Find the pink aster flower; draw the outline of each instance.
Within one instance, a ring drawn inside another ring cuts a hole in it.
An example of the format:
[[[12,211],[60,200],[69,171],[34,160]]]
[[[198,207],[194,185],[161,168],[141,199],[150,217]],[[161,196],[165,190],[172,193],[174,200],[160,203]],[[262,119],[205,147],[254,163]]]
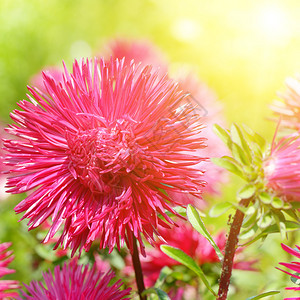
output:
[[[287,201],[300,201],[300,139],[298,135],[292,135],[280,139],[278,143],[273,143],[269,156],[265,160],[263,166],[265,179],[266,181],[266,186],[278,196]]]
[[[29,295],[23,291],[21,291],[22,297],[16,298],[19,300],[23,299],[38,300],[61,300],[68,299],[72,300],[99,299],[112,300],[129,299],[130,289],[121,290],[122,282],[119,280],[111,285],[109,284],[114,277],[114,273],[111,271],[105,274],[97,271],[95,266],[90,270],[88,265],[78,265],[76,259],[74,259],[68,264],[65,262],[61,270],[59,266],[55,266],[53,274],[50,272],[42,274],[45,282],[45,283],[34,281],[29,284],[31,285],[23,285],[27,288]]]
[[[8,274],[14,273],[16,271],[8,268],[6,267],[11,263],[14,258],[13,254],[12,256],[12,251],[7,251],[7,250],[11,245],[11,243],[3,243],[1,244],[0,245],[0,277],[2,277]],[[14,297],[18,295],[18,293],[16,292],[10,291],[19,288],[19,284],[18,281],[12,280],[0,280],[0,299],[5,299],[8,297]]]
[[[300,260],[299,262],[283,263],[278,263],[281,265],[291,270],[294,273],[277,268],[278,269],[291,276],[296,279],[300,280]],[[285,251],[299,259],[300,259],[300,247],[297,245],[296,244],[297,249],[293,249],[290,247],[283,244],[281,244],[282,247]],[[290,290],[299,291],[300,293],[300,287],[299,285],[296,287],[287,287],[286,290]],[[299,295],[298,297],[289,298],[285,298],[285,300],[300,300],[300,299]]]
[[[295,78],[287,78],[285,84],[286,82],[287,89],[285,93],[279,95],[285,102],[276,101],[271,107],[273,111],[281,116],[282,124],[283,126],[300,131],[300,79],[299,75]]]
[[[172,267],[180,264],[180,263],[166,255],[160,250],[160,246],[166,243],[169,245],[180,249],[193,258],[199,265],[210,264],[214,264],[220,262],[218,257],[214,249],[206,238],[201,235],[187,222],[179,220],[175,223],[179,226],[174,226],[171,230],[165,228],[161,229],[161,233],[166,242],[160,241],[156,242],[155,248],[146,250],[146,257],[141,258],[142,269],[145,276],[145,283],[147,287],[151,287],[158,278],[161,270],[165,266]],[[238,257],[234,265],[234,269],[249,270],[253,271],[256,270],[252,265],[257,261],[247,261],[242,257]],[[226,234],[222,231],[213,238],[222,252],[225,249],[226,239]],[[129,275],[132,271],[131,263],[130,259],[126,259],[127,265],[125,273]],[[239,252],[241,256],[242,248],[239,248],[238,252]]]
[[[137,63],[141,63],[142,66],[151,65],[155,70],[159,70],[162,73],[166,73],[168,69],[167,63],[165,58],[161,51],[148,41],[144,40],[134,40],[120,39],[116,39],[109,43],[105,52],[107,52],[107,57],[113,56],[114,58],[118,58],[120,59],[125,58],[125,64],[129,64],[133,60]]]
[[[202,160],[197,150],[203,147],[203,141],[198,135],[202,127],[199,117],[191,116],[191,110],[178,110],[186,95],[173,81],[151,72],[151,67],[139,68],[133,62],[129,65],[124,65],[124,60],[113,59],[109,62],[95,59],[80,63],[75,61],[72,75],[66,70],[62,81],[56,82],[54,78],[44,73],[44,84],[49,96],[39,94],[37,89],[29,87],[32,96],[28,95],[30,101],[23,100],[18,104],[22,110],[15,110],[11,115],[15,123],[8,128],[8,132],[16,136],[17,140],[7,140],[4,144],[8,152],[6,160],[12,169],[7,184],[10,193],[20,193],[34,191],[15,208],[16,213],[26,212],[22,219],[29,218],[29,229],[34,229],[51,217],[52,225],[44,241],[48,242],[60,228],[62,232],[56,246],[70,247],[74,252],[83,248],[88,251],[94,239],[100,241],[100,248],[108,247],[111,252],[115,245],[119,248],[125,243],[133,252],[133,235],[139,240],[143,253],[142,235],[152,244],[155,235],[159,235],[157,229],[159,224],[166,227],[174,223],[165,211],[176,213],[171,207],[178,204],[163,190],[201,195],[201,189],[205,184],[201,177],[202,172],[196,167]]]

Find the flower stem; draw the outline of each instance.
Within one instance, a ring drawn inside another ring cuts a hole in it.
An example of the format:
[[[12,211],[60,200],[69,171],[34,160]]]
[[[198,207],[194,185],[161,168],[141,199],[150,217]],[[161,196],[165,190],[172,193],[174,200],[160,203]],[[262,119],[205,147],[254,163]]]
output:
[[[135,236],[133,234],[133,247],[132,260],[134,268],[136,281],[138,289],[138,293],[140,298],[140,300],[146,300],[146,296],[143,296],[142,294],[145,289],[143,274],[139,257],[139,253],[137,245],[137,240]]]
[[[219,287],[218,296],[217,300],[226,300],[232,272],[234,258],[238,241],[238,238],[244,217],[244,213],[241,210],[237,209],[231,225],[229,235],[226,243],[221,275],[219,283]],[[248,206],[252,199],[251,197],[246,199],[242,199],[239,204],[244,207]]]

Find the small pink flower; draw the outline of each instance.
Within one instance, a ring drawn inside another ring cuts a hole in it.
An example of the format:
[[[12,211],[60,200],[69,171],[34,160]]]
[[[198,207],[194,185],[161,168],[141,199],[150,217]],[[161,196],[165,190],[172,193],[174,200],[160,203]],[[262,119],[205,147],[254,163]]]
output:
[[[114,277],[114,273],[111,271],[105,274],[97,271],[96,266],[94,266],[90,271],[89,266],[77,265],[77,259],[73,259],[68,265],[66,262],[60,270],[60,266],[55,266],[53,274],[50,272],[42,274],[45,282],[45,283],[34,281],[29,284],[31,285],[24,285],[27,289],[30,295],[21,290],[22,297],[16,298],[19,300],[23,299],[38,300],[63,300],[67,299],[72,300],[84,300],[101,299],[110,300],[129,299],[130,289],[121,290],[122,282],[119,280],[111,285],[109,284]]]
[[[276,268],[291,276],[299,280],[300,280],[300,260],[299,262],[293,261],[295,262],[287,263],[278,263],[281,265],[291,270],[291,272],[283,270],[279,268]],[[300,259],[300,247],[297,245],[296,244],[297,249],[293,249],[290,247],[283,244],[281,244],[282,247],[285,251],[299,259]],[[286,290],[290,290],[299,291],[300,293],[300,287],[299,285],[296,287],[287,287]],[[300,300],[300,297],[294,297],[292,298],[285,298],[285,300]]]
[[[11,263],[14,258],[13,254],[12,256],[12,251],[7,251],[7,250],[11,245],[11,243],[4,243],[0,244],[0,278],[8,274],[12,274],[16,271],[8,268],[6,267]],[[19,284],[18,281],[12,280],[0,280],[0,299],[5,299],[8,297],[14,297],[18,295],[18,293],[16,292],[11,291],[19,288]]]
[[[180,265],[180,263],[166,255],[160,250],[160,246],[166,243],[169,245],[180,249],[193,258],[199,265],[208,264],[212,264],[220,262],[218,257],[214,249],[204,236],[201,235],[187,222],[180,220],[175,223],[179,226],[174,226],[172,230],[163,228],[161,229],[161,233],[166,242],[158,241],[153,249],[148,249],[146,252],[147,256],[141,258],[142,269],[145,276],[145,283],[147,287],[151,287],[158,278],[161,270],[165,266],[171,267],[173,266]],[[248,261],[242,260],[238,257],[234,265],[235,269],[254,271],[256,270],[252,265],[257,261]],[[221,232],[215,236],[214,239],[221,251],[225,250],[226,236],[224,232]],[[128,274],[132,273],[131,260],[127,259],[128,266],[125,269],[125,273]],[[241,254],[243,248],[239,248],[238,252]]]
[[[62,81],[57,82],[53,77],[44,74],[44,84],[49,95],[40,95],[37,89],[28,87],[32,96],[18,104],[22,110],[16,110],[10,115],[15,122],[7,130],[18,139],[4,141],[7,152],[6,162],[12,169],[6,185],[11,193],[33,192],[14,209],[18,213],[25,212],[23,219],[29,219],[29,229],[36,228],[51,217],[52,225],[44,241],[50,240],[60,228],[62,233],[55,247],[62,245],[73,250],[72,255],[77,249],[89,251],[93,241],[100,240],[100,249],[108,247],[111,253],[115,245],[119,248],[125,244],[133,251],[133,234],[139,241],[144,254],[142,235],[152,244],[155,235],[159,236],[158,225],[166,227],[174,223],[165,211],[176,213],[172,208],[177,202],[169,197],[163,190],[200,196],[205,183],[202,179],[202,172],[196,166],[203,160],[198,150],[204,147],[203,139],[198,136],[202,128],[199,117],[191,117],[190,110],[178,110],[187,95],[174,82],[151,71],[151,67],[140,68],[133,63],[124,66],[124,60],[113,59],[109,62],[95,59],[74,63],[72,75],[66,70]]]
[[[265,179],[266,181],[266,186],[278,196],[287,201],[300,201],[300,139],[298,135],[283,137],[278,143],[272,145],[271,151],[269,156],[265,160],[263,166]]]

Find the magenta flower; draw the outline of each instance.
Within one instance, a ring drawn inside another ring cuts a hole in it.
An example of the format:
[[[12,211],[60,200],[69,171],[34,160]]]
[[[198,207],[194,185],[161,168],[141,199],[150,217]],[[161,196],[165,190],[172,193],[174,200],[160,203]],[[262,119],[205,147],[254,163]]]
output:
[[[160,241],[156,242],[155,248],[147,249],[146,256],[141,258],[142,269],[145,276],[145,283],[147,287],[152,287],[158,278],[161,270],[165,266],[172,267],[181,264],[163,253],[160,249],[160,245],[166,244],[180,249],[193,258],[199,265],[208,264],[214,264],[220,262],[218,257],[214,249],[205,237],[204,237],[194,230],[192,226],[187,222],[180,220],[175,223],[179,226],[174,226],[171,230],[165,228],[161,229],[161,233],[166,242]],[[234,264],[234,269],[249,270],[253,271],[256,270],[253,265],[257,260],[248,261],[243,257],[241,257],[242,248],[238,249],[239,254]],[[225,232],[220,232],[213,238],[222,252],[225,248],[226,238]],[[125,269],[125,274],[130,275],[132,272],[131,259],[126,260],[128,266]]]
[[[100,241],[100,248],[108,247],[111,252],[115,245],[119,248],[125,243],[133,252],[133,235],[139,240],[143,254],[142,235],[152,244],[155,235],[159,235],[157,229],[159,224],[166,227],[174,223],[165,211],[176,213],[171,206],[178,204],[163,191],[172,191],[200,196],[201,188],[206,184],[201,178],[202,173],[196,166],[203,160],[197,150],[205,146],[198,134],[202,127],[199,117],[191,115],[191,110],[179,108],[186,95],[179,87],[165,76],[161,78],[148,67],[141,69],[133,63],[128,66],[118,59],[107,62],[97,59],[93,62],[89,60],[80,64],[75,60],[72,75],[65,70],[64,80],[58,83],[50,76],[44,73],[44,85],[50,96],[41,96],[35,88],[28,87],[32,96],[18,104],[22,110],[16,110],[10,115],[16,124],[10,125],[8,132],[16,136],[17,140],[7,140],[4,144],[8,152],[6,160],[12,169],[7,184],[10,193],[21,193],[32,190],[33,192],[15,208],[16,213],[26,212],[21,219],[29,218],[29,229],[36,228],[48,219],[52,218],[52,224],[44,242],[48,242],[61,227],[62,233],[55,247],[61,245],[72,248],[74,253],[78,249],[88,251],[92,243],[96,239]]]
[[[281,265],[291,270],[294,273],[277,268],[278,269],[291,276],[296,279],[300,280],[300,260],[299,262],[283,263],[278,263]],[[290,254],[300,259],[300,247],[297,245],[296,244],[297,249],[293,249],[288,246],[281,244],[281,245],[283,249],[284,250]],[[286,290],[289,290],[300,291],[300,287],[299,285],[296,287],[287,287]],[[285,300],[300,300],[300,297],[294,297],[292,298],[285,298]]]
[[[128,299],[123,297],[129,296],[131,289],[121,290],[122,282],[119,280],[111,285],[110,282],[114,277],[114,273],[111,271],[105,274],[97,271],[96,266],[95,266],[90,270],[88,266],[78,265],[77,263],[77,259],[73,259],[68,265],[66,262],[60,270],[60,266],[55,266],[53,274],[50,272],[42,274],[45,282],[45,283],[34,281],[29,284],[31,285],[24,285],[27,289],[30,295],[21,290],[22,297],[16,298],[19,300],[23,299],[34,300],[63,300],[68,299],[72,300],[99,299],[111,300]]]
[[[8,274],[14,273],[16,271],[8,268],[6,267],[11,263],[14,258],[13,254],[12,256],[12,251],[7,251],[7,250],[11,245],[11,243],[4,243],[0,244],[0,278]],[[16,292],[11,291],[19,288],[19,284],[18,281],[12,280],[0,280],[0,299],[5,299],[8,297],[14,297],[18,295],[18,293]]]
[[[298,135],[283,137],[278,143],[272,145],[271,151],[269,156],[265,160],[263,166],[265,179],[266,181],[266,186],[278,196],[287,201],[300,201],[300,140]]]

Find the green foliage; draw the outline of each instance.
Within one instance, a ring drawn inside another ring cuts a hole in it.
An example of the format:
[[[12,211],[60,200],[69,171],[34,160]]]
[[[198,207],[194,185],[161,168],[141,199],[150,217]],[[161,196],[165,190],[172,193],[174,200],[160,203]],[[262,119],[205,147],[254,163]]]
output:
[[[264,138],[247,127],[233,124],[230,130],[226,130],[217,125],[214,126],[214,131],[228,147],[231,152],[232,156],[224,156],[220,158],[213,159],[213,162],[234,174],[242,178],[246,183],[239,191],[236,196],[238,200],[251,198],[251,202],[248,208],[238,208],[245,213],[245,216],[241,236],[252,240],[258,237],[265,238],[267,231],[265,229],[273,225],[275,225],[282,238],[286,238],[286,234],[289,229],[290,220],[294,221],[294,225],[300,228],[299,221],[299,214],[292,204],[284,201],[265,186],[265,182],[263,165],[265,157],[267,157],[269,152],[269,148],[267,143]],[[218,216],[224,213],[234,205],[233,203],[223,202],[217,204],[211,208],[210,216]]]
[[[162,290],[158,288],[154,287],[155,288],[150,288],[144,291],[143,294],[144,295],[150,295],[150,300],[170,300],[170,299],[167,293]]]
[[[267,297],[273,295],[278,294],[281,292],[279,291],[270,291],[268,292],[267,292],[260,294],[259,295],[248,298],[246,299],[249,300],[256,300]]]
[[[205,226],[198,212],[193,206],[189,205],[188,204],[187,210],[187,214],[189,222],[190,222],[195,229],[207,239],[214,249],[220,261],[224,260],[223,259],[223,255],[221,251],[208,231]]]
[[[201,279],[209,291],[215,296],[217,296],[213,289],[212,288],[208,280],[205,275],[201,269],[194,260],[180,249],[166,245],[161,245],[161,249],[165,254],[179,262],[187,267],[196,273]]]

